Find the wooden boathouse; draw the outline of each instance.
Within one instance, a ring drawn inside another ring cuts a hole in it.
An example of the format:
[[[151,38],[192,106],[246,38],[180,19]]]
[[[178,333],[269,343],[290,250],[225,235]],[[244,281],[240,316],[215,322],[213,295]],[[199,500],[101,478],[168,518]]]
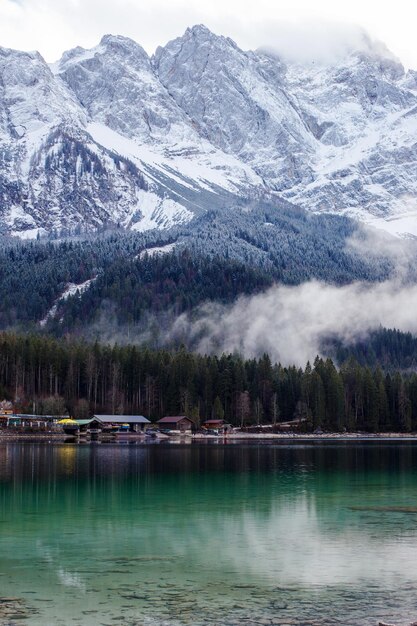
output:
[[[120,430],[125,430],[129,432],[137,433],[144,432],[151,423],[145,416],[117,415],[94,415],[90,422],[90,428],[102,428],[108,426],[119,426]]]

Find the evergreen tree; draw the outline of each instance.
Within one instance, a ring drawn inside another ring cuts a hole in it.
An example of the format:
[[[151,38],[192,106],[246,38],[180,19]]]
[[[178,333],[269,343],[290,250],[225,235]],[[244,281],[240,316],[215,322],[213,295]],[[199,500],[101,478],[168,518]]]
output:
[[[218,395],[215,399],[213,406],[212,413],[212,418],[218,420],[223,420],[225,415],[223,405]]]

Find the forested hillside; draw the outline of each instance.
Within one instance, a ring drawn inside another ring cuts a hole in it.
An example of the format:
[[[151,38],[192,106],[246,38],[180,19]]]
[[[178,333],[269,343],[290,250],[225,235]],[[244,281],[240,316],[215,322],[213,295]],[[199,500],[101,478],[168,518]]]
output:
[[[63,241],[45,241],[25,242],[7,241],[0,251],[0,326],[4,328],[9,326],[39,322],[47,313],[57,298],[59,298],[69,283],[80,284],[104,271],[114,262],[121,258],[131,259],[147,246],[163,245],[171,240],[161,234],[147,235],[121,235],[116,232],[91,239],[86,239]]]
[[[417,370],[417,338],[410,333],[405,333],[395,329],[386,329],[382,328],[377,331],[371,333],[365,339],[350,345],[343,345],[340,341],[332,340],[326,341],[322,347],[323,351],[330,356],[335,359],[338,363],[342,363],[352,356],[360,364],[364,366],[376,367],[378,365],[386,371],[392,371],[396,369],[407,371],[408,370]]]
[[[120,259],[112,264],[107,271],[100,274],[91,286],[81,297],[76,296],[64,301],[58,308],[57,313],[48,328],[58,334],[69,332],[84,333],[86,324],[93,325],[104,318],[115,332],[119,325],[129,324],[138,325],[144,315],[151,313],[162,325],[162,317],[168,316],[167,323],[183,312],[192,310],[204,301],[214,301],[231,304],[240,294],[253,294],[271,285],[273,279],[263,271],[234,260],[226,260],[219,257],[192,256],[187,250],[166,255],[146,256],[140,260],[130,261]]]
[[[347,241],[356,231],[358,224],[344,217],[310,215],[303,211],[289,206],[278,210],[245,212],[237,208],[221,213],[211,212],[195,220],[192,225],[164,232],[152,231],[145,234],[127,233],[121,229],[92,238],[80,238],[72,240],[5,244],[0,253],[0,329],[37,327],[43,319],[52,333],[89,331],[85,323],[92,324],[111,311],[112,323],[137,325],[143,331],[143,313],[169,313],[173,315],[190,310],[208,300],[231,302],[240,294],[250,294],[264,289],[274,281],[295,285],[314,278],[338,284],[359,280],[377,281],[386,278],[392,270],[391,262],[382,256],[364,260],[347,247]],[[170,254],[146,256],[143,251],[156,248],[170,249]],[[76,286],[92,280],[84,293],[76,293]],[[73,295],[59,301],[70,285],[74,286]],[[55,305],[54,315],[48,314]]]
[[[211,417],[224,418],[236,425],[271,423],[299,418],[306,420],[304,429],[313,430],[320,428],[333,431],[408,431],[417,429],[417,375],[383,374],[381,370],[361,366],[351,358],[337,370],[332,361],[318,358],[304,369],[273,364],[267,355],[255,360],[245,360],[237,355],[206,356],[191,354],[182,348],[176,351],[153,351],[133,346],[110,346],[50,338],[37,335],[20,336],[3,332],[0,336],[0,397],[15,400],[19,410],[40,410],[47,406],[47,412],[67,408],[72,415],[84,416],[93,412],[143,414],[155,420],[165,415],[186,414],[198,422]]]
[[[386,279],[393,270],[392,260],[382,252],[363,256],[349,246],[349,241],[352,236],[362,237],[363,232],[358,223],[350,218],[326,214],[322,215],[312,214],[291,205],[282,205],[278,210],[272,206],[257,206],[251,211],[237,208],[226,212],[209,212],[194,220],[191,226],[183,231],[182,239],[187,247],[199,254],[219,255],[240,260],[246,264],[255,265],[272,274],[275,280],[288,284],[299,284],[312,278],[336,284],[344,284],[356,280],[374,281]]]

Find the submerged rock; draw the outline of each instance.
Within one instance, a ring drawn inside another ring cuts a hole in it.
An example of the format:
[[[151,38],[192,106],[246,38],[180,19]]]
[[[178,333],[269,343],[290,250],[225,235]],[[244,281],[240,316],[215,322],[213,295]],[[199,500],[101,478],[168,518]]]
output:
[[[0,624],[10,624],[14,623],[10,620],[24,620],[28,619],[34,612],[29,610],[27,606],[23,599],[19,598],[11,597],[0,597]]]

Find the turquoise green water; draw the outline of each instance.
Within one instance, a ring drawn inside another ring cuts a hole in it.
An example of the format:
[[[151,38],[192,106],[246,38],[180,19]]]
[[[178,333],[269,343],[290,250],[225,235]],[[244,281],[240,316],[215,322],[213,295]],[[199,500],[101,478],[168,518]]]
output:
[[[5,617],[0,611],[0,624],[23,623],[37,625],[79,624],[184,625],[333,625],[356,626],[375,625],[379,619],[404,625],[417,619],[417,445],[412,443],[394,444],[296,445],[268,444],[125,445],[21,444],[0,444],[0,597],[16,598],[23,613]]]

